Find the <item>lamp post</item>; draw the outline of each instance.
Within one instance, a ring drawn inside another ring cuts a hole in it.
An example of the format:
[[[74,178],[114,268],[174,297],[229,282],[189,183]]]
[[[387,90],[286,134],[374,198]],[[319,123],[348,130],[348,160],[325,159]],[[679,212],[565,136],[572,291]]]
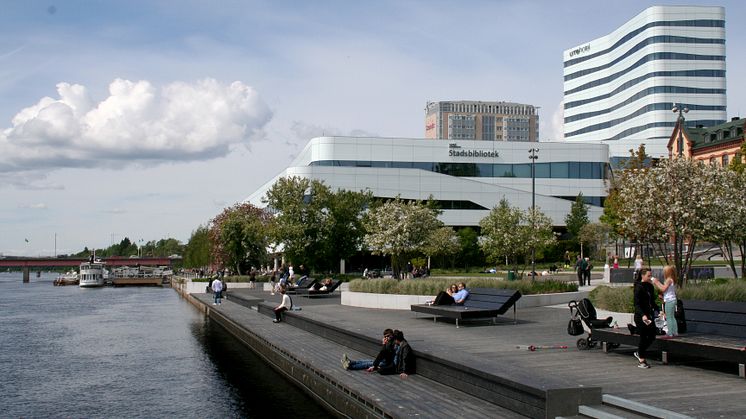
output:
[[[531,161],[532,194],[531,219],[532,234],[535,234],[535,168],[535,162],[538,157],[537,154],[539,151],[539,149],[534,147],[528,150],[530,154],[529,157]],[[535,279],[536,272],[535,267],[535,245],[532,240],[531,255],[532,269],[531,273],[532,275],[532,279]]]
[[[683,114],[688,113],[689,109],[687,107],[683,107],[681,104],[673,106],[672,111],[674,113],[678,113],[678,120],[677,118],[679,128],[678,135],[677,143],[678,151],[678,156],[683,158],[683,137],[682,132],[684,125],[684,118]]]

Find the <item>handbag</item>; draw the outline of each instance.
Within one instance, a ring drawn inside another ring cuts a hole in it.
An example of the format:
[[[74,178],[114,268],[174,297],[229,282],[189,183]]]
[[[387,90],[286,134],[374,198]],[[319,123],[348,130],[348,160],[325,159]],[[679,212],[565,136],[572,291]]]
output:
[[[584,332],[581,321],[580,319],[570,319],[568,324],[567,331],[569,335],[576,336],[583,334]]]

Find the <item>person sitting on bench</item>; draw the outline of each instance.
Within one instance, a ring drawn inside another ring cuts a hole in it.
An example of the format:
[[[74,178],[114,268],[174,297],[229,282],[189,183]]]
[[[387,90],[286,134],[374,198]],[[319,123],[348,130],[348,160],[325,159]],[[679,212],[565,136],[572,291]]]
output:
[[[387,329],[383,331],[382,346],[375,360],[350,360],[346,353],[344,353],[341,360],[343,368],[350,370],[367,370],[367,372],[374,372],[380,370],[388,370],[394,368],[394,359],[396,350],[393,337],[393,329]]]
[[[460,282],[458,285],[458,292],[453,295],[454,304],[459,305],[463,305],[469,295],[469,293],[464,282]]]
[[[315,283],[311,286],[314,290],[319,291],[325,291],[329,289],[332,286],[333,282],[331,278],[326,278],[320,283]]]
[[[276,318],[272,321],[275,323],[278,323],[282,321],[282,313],[291,309],[292,307],[292,301],[289,295],[286,294],[286,288],[283,286],[281,286],[279,291],[282,296],[282,303],[273,309]]]
[[[452,296],[458,292],[458,288],[456,284],[453,284],[444,291],[440,291],[432,303],[434,305],[453,305],[454,301]]]

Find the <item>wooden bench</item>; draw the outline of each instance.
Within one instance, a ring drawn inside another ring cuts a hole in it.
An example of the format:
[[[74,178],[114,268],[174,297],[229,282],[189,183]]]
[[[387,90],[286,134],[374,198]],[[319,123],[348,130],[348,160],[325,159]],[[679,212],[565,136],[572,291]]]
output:
[[[687,332],[672,339],[657,339],[650,350],[660,350],[662,354],[662,362],[668,363],[670,354],[676,354],[735,363],[739,366],[739,377],[746,378],[746,303],[740,302],[730,302],[687,300],[683,302],[687,328]],[[636,335],[632,336],[626,329],[594,329],[593,334],[594,338],[602,342],[603,349],[607,352],[611,349],[609,343],[637,346],[640,337]]]
[[[517,323],[515,302],[521,297],[521,293],[516,290],[485,288],[475,288],[468,291],[469,295],[463,305],[433,305],[425,304],[411,305],[411,311],[435,315],[433,320],[437,322],[437,316],[441,316],[455,319],[457,329],[459,326],[459,320],[487,318],[493,318],[494,323],[498,315],[502,315],[512,307],[515,320]]]

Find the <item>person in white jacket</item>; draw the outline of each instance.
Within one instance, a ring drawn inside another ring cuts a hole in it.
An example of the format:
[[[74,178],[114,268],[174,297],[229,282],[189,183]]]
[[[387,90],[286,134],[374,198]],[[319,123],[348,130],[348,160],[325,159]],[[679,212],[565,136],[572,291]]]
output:
[[[291,309],[292,307],[292,301],[289,295],[287,295],[285,287],[281,287],[279,292],[282,294],[282,300],[281,304],[273,309],[276,317],[272,322],[278,323],[282,321],[282,313]]]
[[[212,286],[212,288],[214,297],[214,301],[213,305],[220,305],[221,303],[221,297],[223,288],[223,284],[219,278],[217,278],[213,281]]]

